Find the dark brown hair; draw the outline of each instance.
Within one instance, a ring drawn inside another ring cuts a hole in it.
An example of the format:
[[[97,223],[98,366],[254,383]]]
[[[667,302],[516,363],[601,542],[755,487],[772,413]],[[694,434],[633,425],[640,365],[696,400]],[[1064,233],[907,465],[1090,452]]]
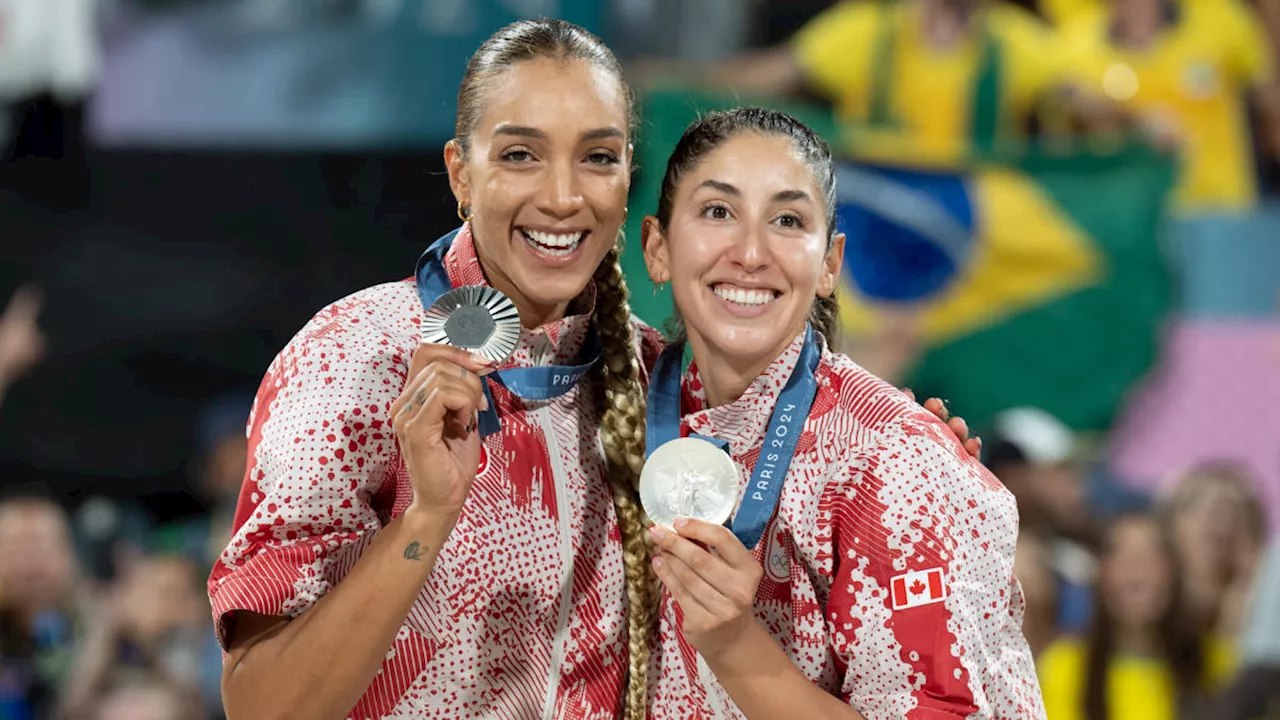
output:
[[[787,138],[809,167],[822,194],[826,212],[825,217],[829,248],[836,231],[835,221],[836,203],[835,168],[831,148],[817,133],[787,113],[763,107],[749,107],[723,111],[708,112],[688,127],[670,156],[662,182],[656,218],[664,230],[669,226],[676,191],[681,179],[711,152],[737,135],[750,132]],[[808,320],[823,336],[829,345],[834,341],[838,304],[834,293],[827,297],[815,297]]]
[[[589,382],[601,419],[600,435],[609,466],[606,473],[614,501],[622,541],[628,605],[629,673],[624,715],[635,720],[646,718],[650,634],[656,617],[658,593],[645,537],[647,521],[643,515],[636,490],[645,447],[644,432],[645,395],[641,380],[626,283],[620,265],[622,235],[594,272],[596,298],[593,321],[601,346],[601,361],[594,367]],[[467,65],[459,91],[455,138],[464,154],[468,151],[469,137],[482,115],[486,93],[492,81],[522,62],[541,59],[580,60],[606,71],[616,79],[626,101],[629,122],[634,125],[631,94],[617,59],[598,37],[578,26],[556,19],[517,21],[497,31],[474,54]]]
[[[1179,705],[1184,707],[1199,698],[1204,688],[1203,634],[1183,616],[1177,558],[1169,529],[1157,516],[1143,512],[1131,512],[1117,516],[1111,523],[1104,537],[1100,558],[1104,561],[1115,549],[1116,529],[1125,521],[1145,521],[1154,524],[1160,535],[1162,549],[1171,570],[1168,600],[1155,629],[1160,657],[1172,676],[1179,695]],[[1117,629],[1105,603],[1105,588],[1096,587],[1091,622],[1086,639],[1085,680],[1082,699],[1085,719],[1090,720],[1119,720],[1109,717],[1107,676],[1115,655],[1115,634]]]
[[[519,20],[498,30],[481,45],[468,61],[458,92],[455,138],[465,155],[469,148],[469,138],[483,113],[485,93],[492,81],[519,63],[543,59],[552,59],[561,61],[580,60],[604,70],[616,79],[626,101],[629,124],[634,125],[632,92],[625,81],[622,67],[612,52],[598,37],[579,26],[557,19]]]

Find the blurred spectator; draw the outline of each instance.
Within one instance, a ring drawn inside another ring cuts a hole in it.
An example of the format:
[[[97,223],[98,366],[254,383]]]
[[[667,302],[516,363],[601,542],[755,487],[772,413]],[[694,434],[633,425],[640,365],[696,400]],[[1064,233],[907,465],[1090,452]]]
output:
[[[1120,718],[1127,720],[1164,720],[1198,716],[1211,692],[1220,689],[1234,668],[1230,642],[1205,635],[1181,616],[1177,589],[1179,570],[1170,538],[1154,516],[1130,513],[1117,519],[1106,534],[1102,548],[1094,612],[1088,632],[1083,638],[1065,638],[1052,644],[1040,658],[1040,678],[1049,720]]]
[[[29,720],[47,718],[52,711],[56,690],[67,676],[79,614],[77,610],[76,565],[66,517],[57,503],[43,497],[17,497],[0,502],[0,710],[5,720]]]
[[[1014,572],[1021,585],[1025,602],[1023,621],[1023,632],[1034,656],[1039,657],[1042,652],[1058,636],[1058,585],[1052,569],[1052,558],[1048,545],[1040,535],[1034,532],[1020,531],[1014,561]]]
[[[1159,508],[1169,524],[1184,573],[1182,586],[1183,604],[1191,619],[1206,630],[1234,636],[1240,629],[1262,549],[1266,539],[1265,512],[1251,478],[1235,464],[1220,462],[1195,467],[1178,479],[1160,500]]]
[[[157,535],[157,543],[166,551],[183,553],[189,557],[198,558],[210,568],[229,541],[236,507],[247,464],[247,442],[246,429],[252,404],[252,395],[230,394],[211,401],[204,407],[197,420],[195,458],[195,493],[205,512],[198,517],[163,528]]]
[[[1179,211],[1240,211],[1252,208],[1258,195],[1254,156],[1245,93],[1254,91],[1264,118],[1270,149],[1280,155],[1280,97],[1274,89],[1274,53],[1256,16],[1237,0],[1212,0],[1184,2],[1173,0],[1116,0],[1079,13],[1063,26],[1063,59],[1084,91],[1116,102],[1138,116],[1147,129],[1180,145],[1184,170],[1174,200]]]
[[[193,563],[179,556],[159,556],[141,560],[131,567],[98,608],[76,653],[75,666],[59,703],[63,720],[90,720],[101,705],[118,673],[124,670],[141,671],[194,696],[199,681],[204,641],[209,632],[207,608],[202,597],[199,573]]]
[[[1001,140],[1022,136],[1036,101],[1059,83],[1063,73],[1050,31],[1032,14],[1000,0],[906,0],[902,2],[839,2],[812,20],[790,42],[705,68],[698,80],[713,87],[766,95],[792,94],[806,88],[832,102],[838,116],[847,126],[872,133],[868,137],[850,136],[855,155],[901,159],[905,153],[913,163],[950,165],[967,157],[972,149],[986,150]],[[657,62],[643,66],[644,82],[688,71]]]
[[[41,294],[33,287],[22,287],[12,296],[0,317],[0,404],[2,406],[6,390],[43,357],[46,347],[46,340],[37,322],[42,302]]]
[[[1259,574],[1251,602],[1251,611],[1239,642],[1241,669],[1238,679],[1224,696],[1214,716],[1218,720],[1256,720],[1280,718],[1280,535],[1271,541]]]
[[[124,672],[116,676],[106,688],[98,705],[85,720],[199,720],[201,715],[189,692],[159,676],[135,672]]]
[[[1042,410],[1026,407],[1007,410],[997,416],[986,438],[985,463],[1017,499],[1020,517],[1020,536],[1041,545],[1055,586],[1054,598],[1057,611],[1057,627],[1069,631],[1081,630],[1088,618],[1096,563],[1093,552],[1097,537],[1086,504],[1085,484],[1075,435],[1065,424]]]

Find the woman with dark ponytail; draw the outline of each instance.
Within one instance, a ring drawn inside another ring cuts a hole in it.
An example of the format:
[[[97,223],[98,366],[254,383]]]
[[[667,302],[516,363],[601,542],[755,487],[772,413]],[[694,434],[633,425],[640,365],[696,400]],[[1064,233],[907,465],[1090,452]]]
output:
[[[1044,712],[1030,650],[1021,632],[1022,599],[1012,571],[1018,519],[1013,496],[964,449],[943,423],[909,398],[829,348],[844,238],[834,230],[835,184],[831,150],[811,130],[786,114],[766,109],[742,109],[704,116],[686,131],[668,163],[656,215],[644,221],[644,250],[652,280],[670,284],[684,330],[654,367],[646,413],[651,463],[660,463],[659,443],[678,442],[683,454],[727,452],[738,469],[737,501],[728,526],[685,517],[652,531],[655,570],[664,587],[659,617],[660,652],[650,718],[1043,718]],[[685,343],[692,349],[692,363],[681,371]]]

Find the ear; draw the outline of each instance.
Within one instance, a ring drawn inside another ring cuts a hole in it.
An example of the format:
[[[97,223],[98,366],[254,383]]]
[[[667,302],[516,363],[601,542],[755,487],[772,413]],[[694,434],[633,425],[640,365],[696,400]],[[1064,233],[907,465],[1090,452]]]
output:
[[[846,235],[838,232],[833,238],[829,248],[823,260],[822,274],[819,279],[817,295],[823,297],[829,297],[835,292],[842,268],[845,241]]]
[[[468,174],[466,170],[466,160],[461,146],[456,138],[448,141],[444,147],[444,158],[451,188],[455,198],[459,205],[471,206],[471,195]]]
[[[670,261],[665,234],[657,218],[653,216],[646,216],[642,222],[641,235],[642,246],[645,262],[651,279],[656,285],[670,281]]]

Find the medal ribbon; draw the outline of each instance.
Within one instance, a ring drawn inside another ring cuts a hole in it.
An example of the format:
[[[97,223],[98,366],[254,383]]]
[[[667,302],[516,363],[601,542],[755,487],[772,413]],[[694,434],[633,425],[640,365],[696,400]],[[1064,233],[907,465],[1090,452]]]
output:
[[[486,376],[501,384],[518,397],[527,400],[548,400],[566,394],[599,360],[598,339],[593,327],[589,332],[579,357],[588,359],[585,363],[569,366],[552,365],[524,368],[513,368],[494,372]],[[438,239],[419,258],[415,272],[416,288],[424,309],[429,309],[439,297],[453,288],[443,262],[460,228]],[[489,409],[480,413],[478,427],[483,438],[500,431],[500,423],[488,383],[484,382],[483,387]]]
[[[816,370],[821,354],[811,326],[807,326],[801,355],[778,399],[770,418],[763,446],[742,501],[732,523],[732,531],[749,550],[757,545],[775,511],[792,457],[815,396],[817,387]],[[646,424],[646,458],[663,444],[680,437],[681,427],[680,400],[683,343],[674,343],[663,351],[655,366],[649,390]],[[697,438],[711,442],[727,452],[728,448],[726,441],[695,435]]]

